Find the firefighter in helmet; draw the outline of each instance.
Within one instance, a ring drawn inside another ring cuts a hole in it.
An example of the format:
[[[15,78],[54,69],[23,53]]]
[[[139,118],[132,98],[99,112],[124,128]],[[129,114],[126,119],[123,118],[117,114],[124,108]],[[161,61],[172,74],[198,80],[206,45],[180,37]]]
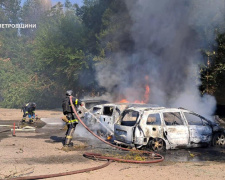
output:
[[[22,121],[23,123],[26,122],[26,117],[27,115],[29,119],[29,123],[33,123],[35,118],[35,115],[36,103],[32,102],[28,102],[30,103],[27,103],[23,105],[21,110],[23,111],[23,116]]]
[[[70,103],[70,97],[72,98],[72,102],[74,105],[77,112],[77,108],[78,110],[79,105],[82,105],[82,102],[78,99],[72,96],[73,92],[72,90],[68,90],[66,93],[66,96],[64,100],[63,101],[62,105],[63,113],[66,117],[65,117],[61,119],[67,123],[67,128],[68,128],[65,135],[66,135],[65,138],[64,147],[73,146],[72,140],[73,134],[75,130],[77,123],[78,125],[78,120],[72,109],[72,107]]]

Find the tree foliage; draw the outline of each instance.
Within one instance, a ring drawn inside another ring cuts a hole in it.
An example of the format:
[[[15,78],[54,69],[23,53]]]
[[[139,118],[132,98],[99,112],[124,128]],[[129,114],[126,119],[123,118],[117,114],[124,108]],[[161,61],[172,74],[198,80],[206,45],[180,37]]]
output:
[[[207,59],[207,61],[202,65],[201,70],[201,75],[202,85],[201,87],[202,93],[206,93],[211,94],[216,96],[218,102],[220,101],[221,95],[223,95],[225,88],[225,83],[224,85],[225,79],[225,34],[219,34],[218,32],[216,39],[216,43],[214,46],[215,51],[204,51],[205,59]]]
[[[19,108],[24,103],[30,101],[35,101],[39,108],[52,108],[61,106],[61,100],[67,89],[73,89],[75,93],[80,96],[98,91],[104,91],[98,85],[95,79],[95,68],[99,62],[109,63],[113,63],[112,55],[118,52],[129,53],[133,52],[135,45],[131,36],[131,30],[132,20],[124,2],[120,0],[85,0],[81,7],[66,0],[64,4],[59,2],[51,6],[51,0],[26,0],[22,5],[20,0],[0,0],[0,20],[1,24],[15,24],[19,23],[30,24],[37,24],[37,29],[18,29],[14,28],[0,29],[0,105],[3,107]],[[225,35],[217,33],[217,43],[212,52],[204,51],[205,59],[210,58],[210,67],[206,62],[202,66],[200,74],[203,83],[201,89],[203,93],[220,94],[225,88],[224,84],[225,78]]]

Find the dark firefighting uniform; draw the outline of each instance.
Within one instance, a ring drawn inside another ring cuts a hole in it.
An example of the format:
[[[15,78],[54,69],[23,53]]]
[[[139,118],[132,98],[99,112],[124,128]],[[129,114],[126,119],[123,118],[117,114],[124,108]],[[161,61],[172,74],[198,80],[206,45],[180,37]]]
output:
[[[75,130],[76,126],[78,123],[78,119],[77,119],[75,114],[73,112],[72,107],[70,103],[70,102],[69,100],[69,105],[71,109],[71,111],[65,114],[68,120],[67,125],[68,128],[65,135],[66,135],[65,140],[65,141],[64,145],[67,146],[72,145],[71,141],[72,141],[73,134]],[[81,106],[81,101],[78,99],[74,97],[72,97],[72,103],[74,104],[75,108],[76,112],[78,107],[80,104]],[[71,97],[69,96],[65,97],[67,98]]]
[[[30,103],[32,102],[25,104],[22,108],[23,114],[24,112],[22,122],[25,122],[26,118],[27,115],[29,119],[29,122],[33,122],[35,117],[35,113],[36,105],[35,103]]]

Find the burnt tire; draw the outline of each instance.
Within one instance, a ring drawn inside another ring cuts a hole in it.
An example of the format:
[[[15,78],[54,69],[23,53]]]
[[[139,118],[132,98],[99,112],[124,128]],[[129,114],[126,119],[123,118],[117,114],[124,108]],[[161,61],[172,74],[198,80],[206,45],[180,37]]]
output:
[[[166,145],[163,139],[159,138],[155,138],[149,141],[149,146],[150,150],[152,150],[156,152],[162,152],[166,150]]]
[[[225,133],[221,132],[217,132],[219,133],[214,134],[212,141],[212,145],[218,147],[225,147]]]

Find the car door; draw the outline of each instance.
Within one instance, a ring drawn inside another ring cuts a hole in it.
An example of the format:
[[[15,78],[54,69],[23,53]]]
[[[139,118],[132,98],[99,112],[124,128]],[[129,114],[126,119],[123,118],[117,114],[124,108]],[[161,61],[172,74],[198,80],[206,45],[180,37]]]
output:
[[[84,117],[84,121],[87,125],[92,126],[97,123],[98,123],[100,115],[102,114],[102,106],[97,105],[97,106],[92,107],[91,109],[86,112],[85,111]]]
[[[100,121],[102,125],[103,123],[103,126],[105,126],[111,130],[113,133],[114,127],[113,128],[114,120],[114,112],[115,106],[111,105],[113,106],[106,105],[108,106],[104,106],[103,108],[103,112],[101,116],[100,117]]]
[[[114,125],[114,134],[115,140],[123,142],[129,144],[133,143],[134,137],[134,133],[136,122],[137,122],[139,117],[139,113],[138,111],[130,110],[125,110],[120,117],[119,121]]]
[[[209,125],[207,121],[204,120],[204,118],[196,114],[189,112],[184,112],[184,115],[187,121],[190,133],[190,143],[194,145],[194,144],[209,143],[211,141],[212,135],[212,129]]]
[[[171,145],[178,146],[187,146],[189,142],[189,133],[187,125],[185,121],[182,116],[180,111],[168,111],[162,113],[164,122],[165,124],[164,129],[164,133],[166,137],[166,138]]]
[[[150,137],[155,138],[157,137],[162,138],[162,126],[160,114],[159,112],[154,112],[156,111],[148,112],[149,111],[145,112],[143,116],[142,117],[142,121],[139,122],[140,126],[142,129],[144,133],[145,138],[146,137]]]

